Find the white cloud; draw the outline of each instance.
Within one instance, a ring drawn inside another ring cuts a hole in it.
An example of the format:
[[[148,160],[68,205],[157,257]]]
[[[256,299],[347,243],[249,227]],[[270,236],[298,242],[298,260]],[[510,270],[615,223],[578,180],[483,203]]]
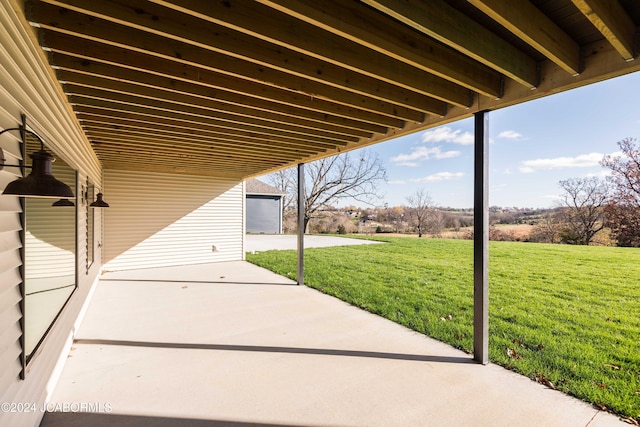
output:
[[[422,141],[426,143],[439,142],[446,142],[464,145],[473,145],[474,141],[474,137],[472,133],[468,132],[463,132],[460,130],[454,130],[446,125],[432,130],[427,131],[422,134]]]
[[[519,170],[524,173],[531,173],[539,170],[560,169],[564,168],[589,167],[598,166],[604,155],[603,153],[593,153],[585,154],[574,157],[562,157],[541,159],[527,160],[521,162]]]
[[[434,182],[447,181],[457,179],[465,175],[461,172],[451,173],[453,172],[441,172],[434,174],[421,178],[410,179],[411,182]]]
[[[523,139],[523,135],[513,130],[505,130],[507,131],[503,131],[498,134],[498,138],[504,139],[519,140]]]
[[[417,166],[416,160],[428,160],[432,158],[437,159],[442,159],[456,157],[462,154],[458,151],[452,150],[443,152],[440,147],[429,147],[419,146],[412,152],[408,154],[400,154],[397,156],[391,158],[390,161],[397,164],[407,166]]]
[[[391,180],[387,182],[390,185],[402,185],[406,184],[406,181],[402,180]]]
[[[597,173],[589,173],[585,176],[589,177],[593,177],[604,178],[610,176],[611,176],[612,173],[611,170],[606,169],[608,170],[604,170]]]

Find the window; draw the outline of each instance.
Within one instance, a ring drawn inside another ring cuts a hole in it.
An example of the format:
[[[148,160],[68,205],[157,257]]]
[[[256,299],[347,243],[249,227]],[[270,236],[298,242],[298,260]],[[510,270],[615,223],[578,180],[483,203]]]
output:
[[[26,361],[30,360],[76,288],[76,223],[76,207],[52,207],[54,200],[46,198],[36,198],[30,197],[24,199],[24,311],[24,347]],[[77,192],[76,172],[59,158],[52,164],[52,172],[56,178],[64,182]],[[27,138],[26,154],[39,150],[39,144]],[[76,206],[79,200],[76,196]]]

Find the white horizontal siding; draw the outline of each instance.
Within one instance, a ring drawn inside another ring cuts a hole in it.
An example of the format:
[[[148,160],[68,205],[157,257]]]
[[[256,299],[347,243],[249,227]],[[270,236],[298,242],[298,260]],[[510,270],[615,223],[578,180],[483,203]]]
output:
[[[81,171],[83,176],[91,176],[94,182],[101,182],[101,167],[68,104],[67,100],[35,38],[34,29],[27,23],[22,10],[24,1],[0,1],[0,129],[19,127],[21,113],[26,114],[28,127],[41,136],[52,154],[59,159],[63,159],[72,169]],[[84,273],[75,292],[27,366],[25,379],[21,379],[21,293],[22,278],[19,272],[22,266],[20,237],[21,227],[20,220],[21,206],[19,197],[0,196],[0,402],[31,402],[41,408],[47,396],[47,385],[61,354],[66,351],[73,325],[100,268],[99,261],[89,274]],[[0,413],[0,426],[37,426],[43,414],[38,411],[33,413]],[[0,146],[4,151],[8,164],[17,165],[21,158],[18,132],[8,132],[0,136]],[[19,168],[5,168],[0,174],[0,190],[21,174]]]
[[[105,222],[105,270],[117,270],[238,260],[243,259],[243,187],[241,182],[207,177],[107,170],[105,174],[105,199],[111,207],[104,210]]]

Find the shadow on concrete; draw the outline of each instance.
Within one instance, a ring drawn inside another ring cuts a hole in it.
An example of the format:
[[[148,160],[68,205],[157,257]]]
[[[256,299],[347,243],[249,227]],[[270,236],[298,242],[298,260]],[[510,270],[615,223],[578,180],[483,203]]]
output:
[[[292,283],[281,283],[259,282],[248,282],[229,280],[230,281],[198,280],[169,280],[147,279],[132,279],[118,278],[116,279],[100,278],[100,282],[146,282],[151,283],[155,282],[162,283],[186,283],[209,284],[234,284],[243,285],[265,285],[288,286],[298,286],[298,284],[294,282]]]
[[[429,362],[452,363],[475,363],[470,356],[466,357],[438,356],[410,354],[365,351],[309,348],[265,346],[231,345],[220,344],[188,343],[172,343],[137,341],[96,339],[77,339],[74,344],[121,346],[157,348],[186,349],[198,349],[224,351],[257,352],[324,355],[337,356],[388,359]]]
[[[39,427],[73,427],[77,426],[108,427],[116,426],[121,427],[137,427],[142,426],[165,427],[283,427],[312,427],[312,425],[290,424],[279,424],[255,422],[249,422],[225,420],[206,420],[182,418],[132,415],[109,414],[103,413],[60,412],[46,412]]]

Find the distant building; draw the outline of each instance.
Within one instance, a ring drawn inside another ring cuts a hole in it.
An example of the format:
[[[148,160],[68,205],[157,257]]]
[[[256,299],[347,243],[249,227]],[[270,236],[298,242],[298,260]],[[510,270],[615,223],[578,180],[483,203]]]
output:
[[[282,215],[284,194],[278,189],[256,179],[251,179],[246,181],[246,233],[252,233],[275,234],[282,234],[282,226],[283,220]]]

